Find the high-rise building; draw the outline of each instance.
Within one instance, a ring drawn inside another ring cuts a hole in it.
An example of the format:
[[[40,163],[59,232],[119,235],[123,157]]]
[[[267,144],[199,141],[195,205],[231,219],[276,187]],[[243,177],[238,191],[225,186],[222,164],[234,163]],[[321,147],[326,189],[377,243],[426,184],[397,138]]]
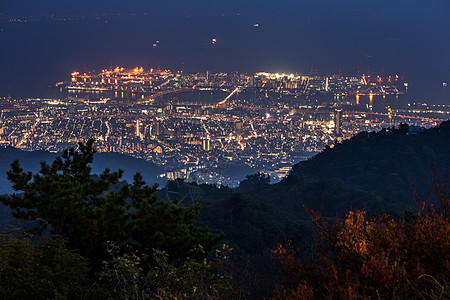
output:
[[[156,122],[154,125],[154,131],[153,131],[155,136],[157,136],[161,135],[161,126],[160,122]]]
[[[342,125],[342,109],[336,109],[335,120],[335,134],[338,135],[342,135],[341,127]]]
[[[203,142],[202,145],[204,147],[202,147],[204,151],[210,151],[210,138],[204,138],[202,142]]]
[[[136,120],[136,137],[140,137],[140,129],[141,123],[140,125],[140,120]]]

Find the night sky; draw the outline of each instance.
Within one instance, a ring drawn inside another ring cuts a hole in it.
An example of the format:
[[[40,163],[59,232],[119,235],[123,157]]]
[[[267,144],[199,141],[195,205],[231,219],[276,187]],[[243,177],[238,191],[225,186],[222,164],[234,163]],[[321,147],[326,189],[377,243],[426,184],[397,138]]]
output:
[[[209,71],[233,71],[250,72],[265,71],[307,74],[312,66],[316,64],[321,74],[337,73],[341,68],[343,75],[357,75],[357,68],[363,73],[403,74],[410,85],[410,100],[450,104],[450,92],[442,86],[443,81],[450,83],[450,0],[407,1],[400,0],[356,1],[333,1],[329,0],[307,1],[234,1],[195,1],[179,0],[151,2],[147,1],[70,1],[0,0],[0,96],[49,96],[50,90],[46,87],[58,81],[66,80],[71,72],[107,68],[118,65],[128,67],[158,67],[179,70],[183,65],[186,72]],[[33,22],[21,23],[7,21],[12,18],[22,18],[32,16]],[[217,43],[212,45],[211,38],[217,38]],[[157,48],[152,45],[159,40]]]

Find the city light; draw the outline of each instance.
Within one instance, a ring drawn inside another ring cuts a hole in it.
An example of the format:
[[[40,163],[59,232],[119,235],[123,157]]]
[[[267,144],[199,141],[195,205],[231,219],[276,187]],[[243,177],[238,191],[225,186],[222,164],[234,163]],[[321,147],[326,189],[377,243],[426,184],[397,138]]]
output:
[[[222,182],[232,185],[239,182],[227,179],[214,170],[224,164],[234,163],[260,169],[272,176],[273,180],[279,180],[288,174],[290,168],[286,166],[298,159],[295,153],[315,153],[337,141],[349,138],[360,131],[377,130],[404,121],[421,126],[430,126],[450,115],[450,107],[413,104],[403,107],[399,105],[386,107],[387,113],[375,110],[381,98],[385,100],[405,94],[408,85],[396,76],[373,76],[367,75],[348,77],[333,75],[326,76],[263,72],[252,74],[232,72],[213,73],[209,71],[192,74],[154,68],[147,70],[140,66],[129,69],[119,66],[97,72],[71,72],[69,81],[56,83],[59,89],[67,91],[68,96],[60,99],[12,99],[3,103],[0,131],[0,143],[30,150],[57,151],[70,144],[96,136],[98,151],[125,153],[154,162],[164,170],[161,178],[173,179],[178,178],[190,179],[193,175],[197,182],[213,183]]]

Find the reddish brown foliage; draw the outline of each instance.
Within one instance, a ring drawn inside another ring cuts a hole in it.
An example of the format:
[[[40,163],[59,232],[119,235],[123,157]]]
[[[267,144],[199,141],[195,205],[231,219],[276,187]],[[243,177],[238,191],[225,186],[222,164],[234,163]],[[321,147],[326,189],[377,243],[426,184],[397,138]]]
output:
[[[323,242],[318,248],[314,261],[302,262],[296,259],[296,251],[289,246],[279,246],[275,251],[281,266],[284,282],[275,292],[274,299],[416,299],[443,299],[450,296],[449,288],[450,268],[450,243],[449,200],[441,194],[436,205],[432,205],[430,201],[426,201],[419,206],[419,212],[413,222],[408,222],[386,215],[370,220],[366,220],[364,211],[350,211],[345,220],[336,224],[331,224],[321,219],[320,225]]]

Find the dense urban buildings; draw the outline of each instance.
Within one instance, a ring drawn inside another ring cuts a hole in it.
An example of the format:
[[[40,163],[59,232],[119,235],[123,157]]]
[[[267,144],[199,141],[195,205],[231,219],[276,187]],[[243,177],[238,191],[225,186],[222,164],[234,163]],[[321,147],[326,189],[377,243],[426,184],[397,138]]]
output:
[[[274,182],[286,176],[295,162],[306,159],[324,148],[362,131],[372,131],[406,122],[421,127],[429,127],[449,117],[450,106],[401,102],[408,89],[408,85],[401,76],[362,75],[351,77],[336,75],[322,76],[314,75],[260,73],[251,74],[206,72],[193,74],[155,69],[145,70],[141,68],[127,69],[118,67],[95,73],[72,73],[70,80],[57,83],[55,87],[60,93],[59,99],[16,99],[8,97],[0,99],[0,143],[28,150],[59,151],[91,137],[95,138],[97,151],[125,153],[154,162],[165,169],[159,177],[167,179],[182,178],[199,182],[236,186],[238,179],[226,176],[224,170],[234,169],[237,173],[262,172],[269,174]]]

